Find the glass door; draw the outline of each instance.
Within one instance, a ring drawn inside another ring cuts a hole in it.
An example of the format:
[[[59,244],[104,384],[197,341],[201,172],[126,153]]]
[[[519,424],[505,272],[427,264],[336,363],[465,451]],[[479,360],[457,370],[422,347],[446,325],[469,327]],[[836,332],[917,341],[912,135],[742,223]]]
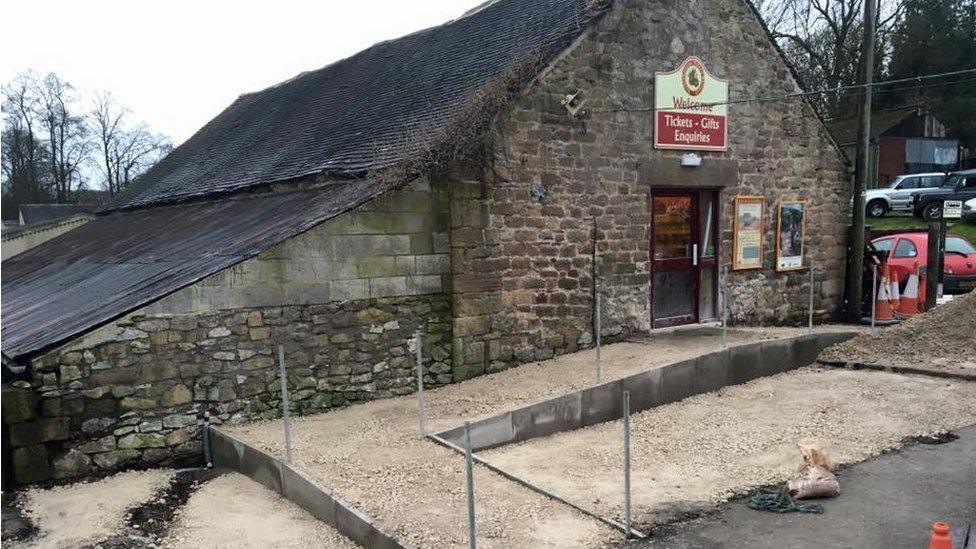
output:
[[[652,191],[651,202],[652,217],[651,232],[651,319],[653,328],[657,328],[697,322],[699,318],[700,257],[703,251],[700,247],[700,235],[699,192],[666,190],[668,191]]]

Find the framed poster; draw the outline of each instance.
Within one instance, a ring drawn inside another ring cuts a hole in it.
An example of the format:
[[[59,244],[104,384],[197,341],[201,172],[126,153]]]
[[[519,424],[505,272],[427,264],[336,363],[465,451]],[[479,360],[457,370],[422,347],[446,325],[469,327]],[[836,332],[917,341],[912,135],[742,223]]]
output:
[[[798,270],[803,269],[805,213],[805,201],[799,200],[781,200],[778,204],[778,216],[776,236],[776,270],[780,272]]]
[[[762,269],[762,237],[764,196],[736,196],[734,201],[733,254],[732,269],[737,270]]]

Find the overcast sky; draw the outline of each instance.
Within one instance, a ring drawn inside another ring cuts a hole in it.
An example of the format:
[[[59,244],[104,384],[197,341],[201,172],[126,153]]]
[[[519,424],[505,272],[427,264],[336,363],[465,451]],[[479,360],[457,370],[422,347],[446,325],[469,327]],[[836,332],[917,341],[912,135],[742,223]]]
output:
[[[179,144],[241,94],[262,89],[302,72],[320,67],[353,54],[377,42],[394,38],[453,19],[484,0],[277,0],[260,2],[237,0],[0,0],[0,81],[7,82],[20,70],[55,71],[81,91],[109,90],[136,115]]]

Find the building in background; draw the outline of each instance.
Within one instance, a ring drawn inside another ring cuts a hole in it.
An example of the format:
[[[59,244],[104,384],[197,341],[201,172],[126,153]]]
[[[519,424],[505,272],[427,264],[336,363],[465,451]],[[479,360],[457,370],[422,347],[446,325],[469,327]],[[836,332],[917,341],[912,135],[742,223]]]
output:
[[[947,172],[960,168],[960,142],[952,137],[946,126],[922,106],[908,106],[874,112],[871,119],[871,140],[869,188],[887,186],[897,175],[930,172]],[[858,130],[858,118],[854,116],[827,120],[828,127],[850,161],[854,160]]]

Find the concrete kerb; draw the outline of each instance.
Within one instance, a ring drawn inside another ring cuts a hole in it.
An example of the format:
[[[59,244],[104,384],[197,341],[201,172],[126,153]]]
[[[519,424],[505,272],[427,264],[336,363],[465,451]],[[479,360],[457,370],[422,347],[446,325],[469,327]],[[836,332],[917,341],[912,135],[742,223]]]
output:
[[[335,496],[299,470],[215,428],[211,428],[214,466],[238,471],[281,495],[332,527],[357,544],[368,549],[414,549],[393,535],[385,531],[370,518],[347,502]]]
[[[620,396],[623,390],[630,390],[632,412],[637,412],[724,387],[783,372],[814,363],[818,354],[825,348],[853,337],[855,332],[818,332],[782,339],[764,341],[726,348],[694,358],[680,361],[512,410],[471,423],[471,438],[473,451],[481,451],[544,436],[620,419]],[[436,433],[437,438],[460,448],[462,428],[458,427]]]

